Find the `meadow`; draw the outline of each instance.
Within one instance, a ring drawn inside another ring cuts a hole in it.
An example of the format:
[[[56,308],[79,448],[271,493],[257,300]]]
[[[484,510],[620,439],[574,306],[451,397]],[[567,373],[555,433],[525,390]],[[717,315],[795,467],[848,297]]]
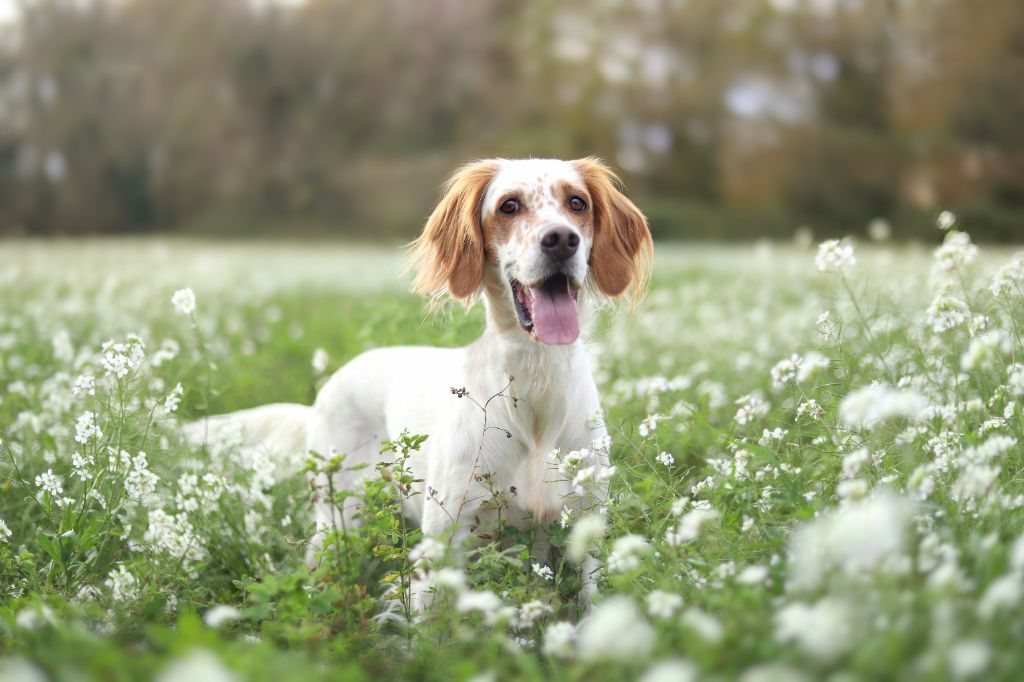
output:
[[[357,494],[365,500],[362,526],[335,534],[313,572],[302,561],[311,532],[311,490],[302,471],[338,465],[312,456],[295,469],[222,441],[200,449],[183,441],[181,422],[200,416],[276,401],[309,402],[329,373],[366,348],[398,344],[456,345],[472,341],[483,327],[480,309],[427,312],[423,300],[406,293],[399,249],[331,243],[239,243],[149,239],[3,243],[0,256],[0,679],[199,680],[518,679],[688,681],[1020,679],[1024,665],[1024,262],[1010,248],[977,248],[949,215],[942,246],[848,243],[719,246],[658,243],[652,287],[643,301],[602,311],[587,336],[602,393],[614,471],[608,505],[592,515],[551,524],[559,560],[548,566],[530,556],[530,538],[506,529],[468,556],[426,543],[397,513],[403,469],[381,466]],[[602,562],[599,591],[589,615],[578,608],[578,560],[589,551]],[[407,587],[414,573],[434,581],[436,598],[422,615],[409,609]],[[405,458],[416,457],[420,433],[383,445]],[[551,453],[552,467],[573,478],[575,453]]]

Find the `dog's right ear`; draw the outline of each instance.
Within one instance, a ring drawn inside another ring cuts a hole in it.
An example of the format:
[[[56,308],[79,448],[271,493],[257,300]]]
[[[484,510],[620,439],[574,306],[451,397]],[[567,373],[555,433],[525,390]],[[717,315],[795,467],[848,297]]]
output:
[[[447,293],[453,298],[469,304],[482,285],[485,256],[485,248],[481,218],[481,203],[485,190],[499,168],[496,161],[476,161],[460,168],[446,183],[443,197],[430,216],[420,237],[411,244],[407,268],[416,270],[411,290],[434,298]]]
[[[614,172],[597,158],[589,157],[571,162],[585,181],[592,198],[595,236],[590,256],[590,265],[598,288],[606,297],[617,297],[631,287],[634,302],[642,296],[649,278],[652,259],[653,245],[646,217],[620,190],[621,182]]]

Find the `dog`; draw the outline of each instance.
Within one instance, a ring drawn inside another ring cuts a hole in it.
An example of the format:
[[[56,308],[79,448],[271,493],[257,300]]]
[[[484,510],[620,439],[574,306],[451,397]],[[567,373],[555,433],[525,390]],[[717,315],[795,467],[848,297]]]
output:
[[[653,245],[646,217],[622,192],[616,175],[597,158],[568,161],[548,159],[484,160],[465,165],[450,178],[420,237],[410,245],[409,266],[415,273],[411,289],[437,302],[447,297],[467,307],[482,299],[487,325],[482,337],[463,348],[393,347],[366,351],[338,370],[321,389],[312,406],[275,404],[211,418],[190,425],[193,440],[230,426],[242,431],[246,447],[262,447],[286,454],[345,455],[346,470],[333,475],[333,490],[353,489],[370,468],[352,472],[347,467],[379,463],[382,439],[396,440],[403,431],[429,437],[408,460],[418,494],[404,496],[404,512],[428,536],[457,546],[500,520],[522,528],[542,530],[565,514],[578,514],[600,504],[608,484],[600,472],[608,466],[607,439],[598,392],[580,336],[595,306],[626,294],[641,295],[650,272]],[[326,499],[316,503],[317,532],[310,542],[306,560],[315,564],[328,531],[358,524],[359,498],[348,497],[340,509]],[[574,453],[592,486],[566,476],[553,452]],[[583,563],[584,600],[594,589],[596,562],[590,558]],[[540,560],[548,549],[541,538],[533,551]],[[322,473],[313,483],[323,491],[329,483]],[[506,503],[486,504],[498,492]]]

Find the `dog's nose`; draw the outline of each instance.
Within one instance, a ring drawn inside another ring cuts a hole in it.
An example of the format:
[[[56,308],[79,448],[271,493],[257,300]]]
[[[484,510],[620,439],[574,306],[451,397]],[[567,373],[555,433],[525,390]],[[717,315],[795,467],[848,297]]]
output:
[[[552,228],[545,232],[541,238],[540,243],[543,250],[551,256],[559,260],[566,260],[575,254],[580,242],[580,236],[576,231],[568,227],[561,226]]]

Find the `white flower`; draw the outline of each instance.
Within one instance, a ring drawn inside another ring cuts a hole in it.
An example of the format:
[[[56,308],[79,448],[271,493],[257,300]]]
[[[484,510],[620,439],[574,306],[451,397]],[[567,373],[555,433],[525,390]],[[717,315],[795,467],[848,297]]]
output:
[[[90,375],[84,374],[76,377],[72,390],[72,394],[77,397],[82,395],[95,396],[95,379]]]
[[[825,310],[816,318],[816,326],[820,334],[825,337],[829,337],[834,327],[834,323],[831,319],[831,313],[829,310]]]
[[[656,456],[656,460],[660,463],[667,467],[671,467],[675,464],[675,460],[672,454],[666,452],[662,452]]]
[[[837,486],[836,491],[837,496],[843,501],[854,500],[858,500],[866,497],[869,491],[869,486],[868,481],[858,478],[840,481]]]
[[[992,582],[978,601],[977,612],[981,620],[990,620],[995,614],[1012,609],[1018,606],[1024,596],[1024,577],[1017,573],[1009,573]]]
[[[941,230],[946,231],[952,228],[956,222],[956,217],[950,210],[944,210],[937,216],[936,223],[937,227]]]
[[[720,641],[724,634],[724,629],[721,623],[713,616],[695,607],[691,607],[685,611],[681,617],[681,623],[698,634],[703,639],[709,643],[714,644]]]
[[[102,596],[99,590],[95,587],[91,585],[83,585],[78,591],[74,598],[74,601],[81,603],[100,600],[101,596]]]
[[[839,405],[839,418],[849,426],[856,426],[871,428],[881,422],[893,418],[901,418],[914,419],[929,406],[926,400],[919,392],[907,389],[896,389],[882,385],[872,385],[855,390],[847,395]]]
[[[866,500],[846,503],[839,508],[825,513],[800,528],[791,539],[789,569],[792,586],[803,589],[815,589],[830,577],[836,575],[856,578],[876,571],[898,573],[907,570],[906,544],[909,525],[914,507],[912,502],[889,491],[882,489]]]
[[[165,339],[161,344],[160,348],[151,356],[151,365],[155,367],[160,367],[166,361],[173,360],[178,354],[180,350],[179,344],[174,339]]]
[[[1016,291],[1020,295],[1024,286],[1024,258],[1017,258],[1003,266],[998,270],[989,288],[993,295],[997,298],[1012,294]]]
[[[824,410],[814,398],[801,403],[797,409],[797,417],[801,417],[806,416],[813,420],[818,421],[824,416]]]
[[[639,567],[641,557],[650,551],[650,545],[644,537],[634,534],[629,534],[615,539],[607,559],[608,570],[615,573],[624,573],[634,570]]]
[[[825,241],[819,245],[815,260],[817,269],[822,272],[839,271],[846,267],[856,265],[856,260],[852,246],[849,242],[832,239]]]
[[[164,413],[172,413],[176,411],[180,404],[181,398],[183,394],[183,388],[180,382],[176,384],[176,385],[166,397],[163,406]]]
[[[549,656],[565,658],[572,655],[572,649],[576,634],[576,627],[571,623],[562,621],[553,623],[546,629],[544,636],[542,648],[543,653]]]
[[[449,567],[444,567],[430,573],[430,582],[437,587],[449,589],[457,593],[461,593],[467,589],[467,583],[465,575],[461,570]]]
[[[185,288],[176,291],[172,296],[171,301],[176,312],[183,315],[190,316],[193,314],[196,308],[196,298],[192,288]]]
[[[961,357],[961,368],[966,371],[972,371],[980,369],[992,370],[996,368],[1006,356],[1011,354],[1013,346],[1011,336],[1006,330],[996,329],[977,336],[973,338],[967,350]]]
[[[698,679],[698,672],[696,667],[690,662],[680,659],[670,659],[655,663],[640,677],[640,682],[693,682]]]
[[[12,536],[12,532],[4,520],[0,518],[0,542],[8,542],[9,538]]]
[[[218,629],[223,625],[229,622],[239,619],[242,613],[234,606],[218,604],[207,610],[203,616],[204,623],[209,627],[213,629]]]
[[[825,356],[815,351],[808,351],[800,360],[796,378],[798,382],[805,382],[812,378],[821,371],[827,369],[830,365],[829,359]]]
[[[113,376],[119,379],[124,378],[131,371],[139,367],[145,359],[145,347],[141,338],[134,334],[128,334],[123,342],[117,342],[110,340],[104,342],[101,348],[100,363],[109,376]]]
[[[671,507],[671,512],[673,516],[678,517],[682,516],[689,506],[690,506],[691,498],[685,496],[674,501]]]
[[[565,528],[572,524],[573,520],[573,510],[564,504],[560,513],[560,518],[559,522],[561,528]]]
[[[573,527],[568,537],[566,555],[568,559],[574,563],[579,564],[590,551],[594,543],[604,536],[605,528],[605,519],[599,514],[590,514],[580,519]]]
[[[769,573],[766,567],[759,565],[749,565],[737,574],[736,579],[737,583],[750,586],[761,584],[767,580]]]
[[[999,466],[989,464],[973,463],[964,467],[952,487],[951,494],[952,499],[966,504],[968,511],[976,510],[979,502],[990,498],[990,494],[995,487],[1001,470]]]
[[[588,449],[572,450],[564,456],[560,461],[558,467],[558,473],[566,479],[572,479],[581,467],[584,461],[590,458],[590,453]],[[557,460],[561,450],[556,449],[548,456],[554,460]]]
[[[830,662],[847,651],[853,641],[852,610],[848,604],[833,597],[827,597],[814,604],[794,603],[781,608],[775,615],[776,637],[780,642],[794,642],[807,656],[825,662]]]
[[[647,611],[652,617],[669,618],[683,605],[683,600],[682,596],[677,594],[660,590],[653,590],[646,596]]]
[[[738,680],[740,682],[810,682],[811,678],[801,671],[782,663],[767,663],[753,666],[745,670]]]
[[[773,430],[763,429],[762,435],[758,440],[758,444],[767,447],[780,442],[785,438],[788,433],[788,430],[777,427]]]
[[[1015,364],[1009,366],[1007,370],[1008,377],[1007,380],[1007,386],[1015,396],[1024,396],[1024,365]]]
[[[980,676],[987,668],[991,659],[991,648],[986,642],[976,639],[970,639],[959,642],[949,649],[948,656],[950,671],[954,679],[961,680]]]
[[[779,388],[795,380],[801,361],[801,356],[794,354],[787,358],[779,361],[770,369],[770,374],[774,387]]]
[[[459,613],[480,612],[488,625],[492,625],[500,620],[507,620],[515,611],[510,607],[506,607],[500,598],[492,592],[488,591],[467,591],[460,594],[458,600],[456,608]]]
[[[92,454],[83,456],[78,451],[72,454],[72,466],[76,475],[83,481],[91,480],[94,475],[91,469],[95,465],[95,460]]]
[[[52,338],[52,346],[55,359],[63,363],[70,363],[74,358],[74,349],[69,332],[65,329],[60,329]]]
[[[111,590],[112,597],[115,601],[120,602],[135,598],[138,592],[138,582],[134,575],[128,571],[123,564],[118,564],[116,568],[112,570],[105,581],[105,585]]]
[[[145,541],[153,551],[180,561],[189,568],[205,557],[205,550],[186,513],[170,514],[161,509],[154,509],[148,515],[148,523],[144,536]]]
[[[964,323],[969,318],[969,309],[963,301],[951,295],[941,293],[934,298],[927,311],[927,319],[934,332],[938,334],[948,331]]]
[[[76,430],[75,441],[81,444],[85,444],[92,440],[98,440],[102,438],[103,434],[96,422],[94,413],[90,411],[86,411],[78,417],[76,424]]]
[[[237,678],[218,658],[208,651],[197,649],[191,652],[186,656],[173,661],[157,676],[155,682],[236,682]]]
[[[738,424],[743,425],[751,422],[757,417],[766,415],[769,410],[769,405],[760,395],[753,393],[741,397],[736,402],[740,407],[734,418]]]
[[[942,245],[937,248],[933,254],[936,264],[940,271],[948,273],[975,260],[978,254],[978,248],[971,241],[969,234],[951,229],[946,235]]]
[[[875,218],[869,222],[867,230],[870,238],[875,241],[885,241],[891,237],[892,231],[890,223],[886,220],[882,218]]]
[[[516,615],[514,626],[517,630],[525,630],[531,628],[541,617],[552,612],[552,607],[545,603],[537,600],[534,600],[524,603],[520,606]]]
[[[57,497],[63,493],[62,480],[57,475],[53,474],[52,469],[48,469],[45,473],[36,476],[35,481],[36,485],[40,487],[42,492],[49,494],[52,497]]]
[[[640,424],[638,428],[638,432],[641,437],[646,438],[655,433],[657,429],[659,421],[664,417],[660,414],[655,413],[647,416]]]
[[[599,488],[600,484],[612,478],[616,472],[616,466],[606,466],[600,462],[593,465],[580,469],[573,478],[572,482],[575,494],[579,496],[583,496],[589,492],[593,492]]]
[[[988,327],[991,319],[986,315],[971,315],[967,325],[969,335],[973,338],[978,334],[978,332],[986,330]]]
[[[634,661],[646,657],[653,648],[655,634],[653,628],[643,620],[630,599],[620,596],[614,596],[598,605],[593,611],[579,626],[577,648],[579,657],[585,661],[606,660],[615,660],[625,662]]]
[[[1009,556],[1010,567],[1018,571],[1024,571],[1024,533],[1016,539],[1011,547]]]
[[[154,493],[159,480],[158,476],[149,470],[146,452],[139,452],[135,457],[131,457],[127,452],[121,451],[121,461],[128,464],[129,468],[125,475],[124,482],[125,489],[129,498],[137,502],[146,502],[148,497]]]
[[[696,508],[686,513],[681,519],[677,527],[667,531],[665,541],[669,546],[676,547],[692,541],[701,535],[705,526],[718,517],[718,513],[712,509]]]
[[[532,563],[532,570],[534,574],[546,581],[550,581],[553,580],[554,574],[553,570],[548,566],[538,563]]]
[[[311,365],[313,370],[317,375],[322,374],[327,370],[329,363],[329,354],[322,348],[316,348],[312,356]]]
[[[44,604],[42,605],[28,605],[19,610],[15,617],[16,624],[21,628],[30,630],[39,628],[46,624],[54,624],[55,620],[53,612],[49,607]]]
[[[859,448],[843,456],[842,461],[842,473],[844,478],[853,478],[869,460],[870,456],[867,448]]]

